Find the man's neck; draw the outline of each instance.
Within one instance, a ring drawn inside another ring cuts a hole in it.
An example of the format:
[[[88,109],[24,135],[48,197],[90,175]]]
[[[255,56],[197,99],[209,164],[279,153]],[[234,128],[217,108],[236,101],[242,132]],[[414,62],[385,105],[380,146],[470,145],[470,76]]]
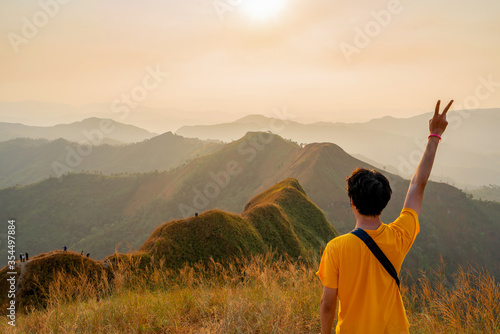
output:
[[[380,217],[381,216],[369,216],[359,215],[360,214],[356,215],[356,228],[359,228],[367,230],[376,230],[382,223]]]

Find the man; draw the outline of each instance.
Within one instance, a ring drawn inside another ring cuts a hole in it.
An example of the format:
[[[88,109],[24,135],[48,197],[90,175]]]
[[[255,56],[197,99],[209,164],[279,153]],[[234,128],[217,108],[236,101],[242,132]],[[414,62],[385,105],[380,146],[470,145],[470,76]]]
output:
[[[339,299],[339,316],[336,330],[337,334],[351,333],[370,334],[409,333],[409,326],[398,285],[394,279],[360,238],[353,234],[349,233],[330,241],[324,251],[317,274],[320,278],[323,285],[323,294],[321,300],[320,312],[322,333],[327,334],[331,332],[336,312],[337,298]],[[440,114],[440,101],[438,101],[432,118],[429,122],[430,133],[425,150],[415,173],[412,177],[401,214],[394,222],[388,225],[381,223],[380,216],[391,196],[392,191],[388,180],[379,172],[358,168],[347,180],[347,188],[353,212],[356,218],[356,227],[364,230],[375,242],[395,268],[398,274],[404,259],[419,232],[418,216],[421,208],[425,186],[430,175],[436,152],[441,136],[447,127],[446,114],[453,102],[452,100]]]

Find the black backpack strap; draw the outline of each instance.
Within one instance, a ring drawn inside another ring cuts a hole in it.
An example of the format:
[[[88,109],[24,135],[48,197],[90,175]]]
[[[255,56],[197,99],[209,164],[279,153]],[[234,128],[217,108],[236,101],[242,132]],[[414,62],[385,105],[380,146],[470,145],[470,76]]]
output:
[[[390,261],[382,251],[371,237],[362,229],[358,228],[350,232],[355,235],[362,240],[379,261],[390,275],[394,278],[399,288],[400,287],[400,283],[397,272],[394,267]]]

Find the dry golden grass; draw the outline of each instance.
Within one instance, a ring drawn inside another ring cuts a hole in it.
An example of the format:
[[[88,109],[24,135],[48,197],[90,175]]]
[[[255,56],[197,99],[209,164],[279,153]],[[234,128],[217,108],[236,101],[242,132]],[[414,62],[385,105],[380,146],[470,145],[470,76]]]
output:
[[[319,303],[322,287],[315,273],[317,266],[298,263],[286,258],[276,258],[276,254],[267,254],[223,264],[214,262],[204,265],[187,266],[175,271],[160,267],[137,270],[138,263],[131,261],[115,264],[113,285],[109,286],[104,285],[99,289],[89,289],[79,280],[69,281],[68,277],[58,277],[47,292],[49,299],[48,308],[41,310],[30,310],[25,314],[18,314],[15,329],[8,325],[5,318],[0,321],[0,332],[7,333],[319,333]],[[500,333],[500,285],[486,272],[468,268],[459,270],[453,282],[445,280],[444,265],[427,275],[423,273],[414,286],[402,290],[411,326],[411,333]]]
[[[418,283],[404,293],[405,305],[415,333],[490,333],[495,334],[500,332],[500,284],[485,270],[479,270],[471,266],[460,268],[453,278],[452,282],[447,281],[445,273],[445,265],[441,258],[441,265],[430,273],[430,277],[425,273],[421,273]]]

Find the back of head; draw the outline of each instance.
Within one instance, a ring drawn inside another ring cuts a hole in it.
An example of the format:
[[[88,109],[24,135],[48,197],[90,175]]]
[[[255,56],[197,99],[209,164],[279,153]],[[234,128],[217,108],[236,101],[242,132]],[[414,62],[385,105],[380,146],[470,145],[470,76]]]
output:
[[[388,179],[378,171],[361,168],[358,168],[346,179],[348,195],[361,215],[370,216],[378,216],[387,205],[391,197],[392,191]]]

